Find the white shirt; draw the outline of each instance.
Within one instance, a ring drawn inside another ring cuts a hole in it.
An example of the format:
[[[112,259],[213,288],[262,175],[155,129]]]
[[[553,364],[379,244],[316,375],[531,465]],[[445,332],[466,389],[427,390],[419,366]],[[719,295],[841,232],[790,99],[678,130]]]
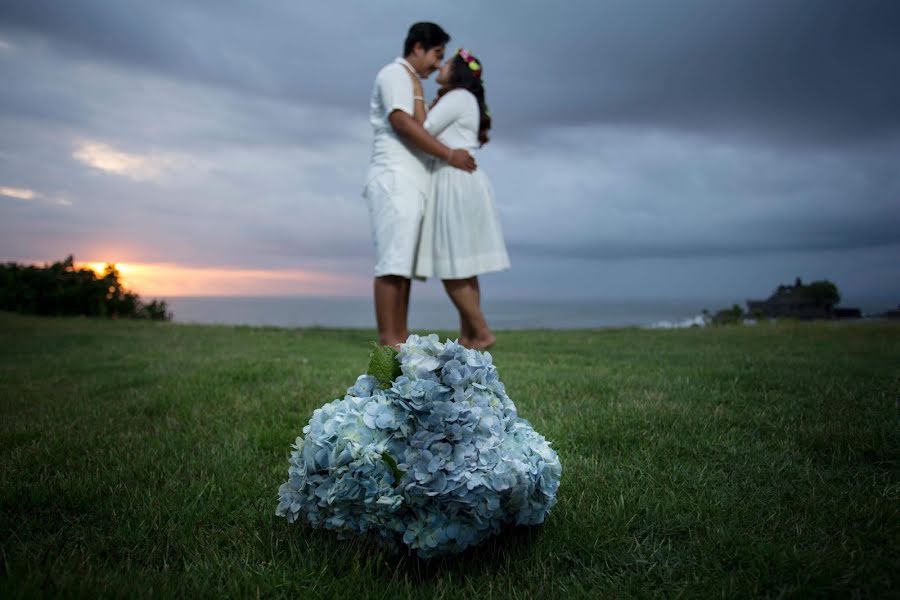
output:
[[[480,125],[480,109],[476,97],[467,90],[458,88],[445,93],[428,114],[424,126],[427,131],[449,148],[464,148],[474,155],[474,150],[479,148],[478,134]]]
[[[401,110],[412,116],[414,110],[413,87],[410,77],[411,65],[401,57],[380,70],[376,77],[370,101],[370,121],[373,127],[374,137],[373,146],[367,181],[386,173],[392,173],[400,176],[399,180],[408,183],[423,191],[427,191],[428,181],[427,155],[407,144],[400,138],[390,124],[389,117],[394,110]]]

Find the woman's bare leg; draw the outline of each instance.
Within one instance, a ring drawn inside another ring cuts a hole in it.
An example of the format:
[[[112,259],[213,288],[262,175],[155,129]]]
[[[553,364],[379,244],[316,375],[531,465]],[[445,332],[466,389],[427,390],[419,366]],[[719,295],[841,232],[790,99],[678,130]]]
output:
[[[467,341],[476,337],[477,332],[470,320],[464,317],[462,312],[460,312],[460,325],[461,339]],[[470,278],[472,282],[472,287],[474,291],[474,300],[480,311],[480,289],[478,277],[477,276]]]
[[[460,334],[460,341],[463,345],[468,346],[471,339],[475,337],[476,333],[476,330],[466,312],[460,309],[450,292],[447,286],[448,281],[444,281],[445,288],[453,301],[459,312]]]
[[[443,280],[444,288],[460,314],[461,332],[460,342],[467,347],[481,350],[487,348],[495,343],[496,339],[487,324],[480,306],[480,289],[476,276],[465,279],[451,279]]]
[[[461,344],[466,345],[468,344],[468,340],[472,338],[474,334],[474,332],[468,320],[460,313],[459,321],[460,323],[460,336],[459,340]]]

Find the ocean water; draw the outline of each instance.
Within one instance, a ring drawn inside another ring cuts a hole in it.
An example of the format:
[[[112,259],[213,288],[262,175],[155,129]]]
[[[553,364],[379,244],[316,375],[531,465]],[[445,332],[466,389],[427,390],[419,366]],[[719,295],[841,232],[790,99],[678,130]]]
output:
[[[495,330],[604,328],[612,327],[691,326],[704,308],[713,311],[729,307],[736,303],[744,306],[743,299],[598,299],[556,300],[485,298],[483,307],[489,324]],[[376,328],[372,298],[274,297],[168,297],[167,302],[176,322],[192,323],[290,327]],[[458,329],[457,312],[448,299],[412,295],[409,317],[410,328],[414,330]],[[879,312],[896,307],[896,303],[886,299],[851,299],[843,305],[860,307],[864,314]]]
[[[498,330],[595,328],[633,326],[648,326],[662,322],[678,322],[697,316],[705,307],[713,311],[733,304],[735,300],[581,300],[485,299],[483,308],[491,327]],[[291,327],[322,327],[374,329],[376,325],[372,298],[266,297],[171,297],[166,299],[176,322]],[[454,329],[458,328],[458,317],[455,309],[447,298],[412,297],[409,316],[410,328],[415,330]]]

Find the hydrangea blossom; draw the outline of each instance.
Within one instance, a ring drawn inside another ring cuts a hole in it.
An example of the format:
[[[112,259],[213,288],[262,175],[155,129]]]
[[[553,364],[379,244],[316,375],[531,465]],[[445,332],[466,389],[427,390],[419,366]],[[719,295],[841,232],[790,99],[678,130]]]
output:
[[[401,373],[384,389],[373,375],[362,374],[343,397],[317,409],[295,442],[289,461],[288,480],[280,488],[276,514],[292,522],[299,520],[346,534],[375,534],[385,545],[397,547],[402,543],[424,558],[461,551],[497,531],[502,524],[540,525],[556,502],[562,464],[548,442],[517,414],[488,352],[473,351],[449,340],[442,344],[435,334],[423,337],[412,334],[397,355]]]

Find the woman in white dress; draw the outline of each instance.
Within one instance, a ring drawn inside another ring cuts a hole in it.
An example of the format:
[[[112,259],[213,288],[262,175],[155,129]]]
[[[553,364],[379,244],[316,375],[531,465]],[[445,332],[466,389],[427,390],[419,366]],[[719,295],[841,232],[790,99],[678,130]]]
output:
[[[497,340],[488,326],[481,308],[478,275],[509,268],[510,264],[489,179],[482,169],[468,172],[453,168],[445,161],[435,159],[432,169],[431,193],[426,205],[416,263],[416,275],[420,277],[437,277],[443,280],[444,287],[460,314],[460,344],[481,350],[491,346]],[[481,63],[468,51],[461,49],[444,63],[436,79],[441,86],[436,102],[424,120],[425,129],[449,148],[466,149],[472,154],[488,140],[487,132],[492,125],[485,101]]]

